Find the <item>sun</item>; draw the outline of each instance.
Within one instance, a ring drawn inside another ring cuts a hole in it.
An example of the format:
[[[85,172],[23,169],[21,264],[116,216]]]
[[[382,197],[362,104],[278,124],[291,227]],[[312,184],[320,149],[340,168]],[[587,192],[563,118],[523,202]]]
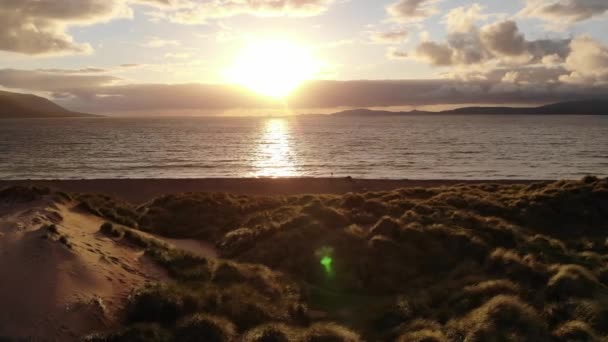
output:
[[[246,87],[262,95],[278,98],[286,97],[292,91],[303,82],[312,78],[319,70],[319,63],[307,49],[302,46],[286,40],[258,40],[249,42],[238,55],[232,67],[228,73],[231,81]]]

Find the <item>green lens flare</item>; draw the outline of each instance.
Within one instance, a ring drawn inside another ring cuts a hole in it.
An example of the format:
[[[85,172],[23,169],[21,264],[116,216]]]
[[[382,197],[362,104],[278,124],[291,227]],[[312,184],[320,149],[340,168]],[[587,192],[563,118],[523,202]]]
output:
[[[328,279],[333,278],[334,274],[333,263],[333,257],[334,251],[333,247],[329,246],[323,246],[315,251],[315,255],[318,259],[323,268]]]
[[[329,273],[333,272],[332,271],[332,263],[333,261],[331,257],[327,256],[326,256],[322,258],[320,262],[323,267],[324,267],[326,272]]]

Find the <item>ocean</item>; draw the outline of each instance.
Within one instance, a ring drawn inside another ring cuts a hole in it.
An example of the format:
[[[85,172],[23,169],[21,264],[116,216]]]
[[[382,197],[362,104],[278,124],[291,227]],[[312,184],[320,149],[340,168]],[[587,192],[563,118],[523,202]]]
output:
[[[231,118],[115,118],[13,119],[0,121],[0,179],[187,178],[244,177],[339,177],[394,179],[576,179],[588,174],[608,177],[608,116],[520,116],[440,115],[434,116],[372,117],[295,117],[289,118],[255,117]]]

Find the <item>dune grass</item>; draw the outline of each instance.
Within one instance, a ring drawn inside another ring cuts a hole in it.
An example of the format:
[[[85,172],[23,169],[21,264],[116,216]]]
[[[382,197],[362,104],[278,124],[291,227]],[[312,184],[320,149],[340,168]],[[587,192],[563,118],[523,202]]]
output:
[[[80,209],[92,214],[103,217],[116,223],[132,227],[137,227],[139,215],[136,207],[129,203],[124,201],[118,200],[109,196],[100,194],[77,194],[75,197],[79,203],[78,206]]]
[[[98,215],[117,223],[134,221],[129,226],[164,236],[201,239],[216,245],[222,259],[210,260],[155,245],[143,244],[147,255],[169,270],[176,282],[137,290],[127,305],[126,331],[114,333],[132,337],[133,331],[175,338],[194,330],[220,341],[457,341],[597,341],[608,338],[608,180],[588,177],[582,180],[507,185],[487,183],[431,188],[408,188],[385,192],[353,193],[342,195],[314,195],[263,197],[222,194],[188,194],[165,196],[136,207],[107,199],[95,202]],[[109,235],[121,234],[107,228]]]

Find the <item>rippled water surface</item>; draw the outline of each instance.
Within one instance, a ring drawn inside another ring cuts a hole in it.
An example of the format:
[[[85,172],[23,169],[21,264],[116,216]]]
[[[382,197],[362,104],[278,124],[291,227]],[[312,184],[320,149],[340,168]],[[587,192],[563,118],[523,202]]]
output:
[[[0,120],[0,179],[101,178],[184,178],[203,177],[350,176],[360,178],[470,179],[538,179],[579,178],[585,174],[608,175],[608,116],[410,116],[404,117],[349,118],[329,117],[283,118],[165,118],[143,119],[124,118]]]

